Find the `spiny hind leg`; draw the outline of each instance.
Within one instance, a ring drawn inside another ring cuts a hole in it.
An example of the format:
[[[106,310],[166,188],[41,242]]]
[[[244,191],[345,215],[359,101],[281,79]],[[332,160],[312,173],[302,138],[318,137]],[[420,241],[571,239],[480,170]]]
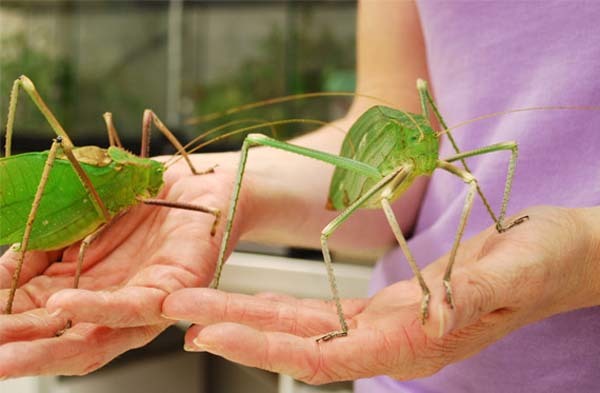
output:
[[[467,193],[460,218],[458,228],[454,240],[449,259],[443,279],[443,284],[445,288],[447,302],[452,309],[455,306],[452,293],[451,282],[451,274],[460,242],[462,238],[468,217],[471,211],[475,194],[477,190],[477,182],[474,176],[468,172],[444,161],[439,160],[438,163],[438,167],[460,177],[463,181],[469,185],[469,189]]]
[[[12,283],[5,309],[5,314],[11,314],[15,295],[19,280],[25,256],[28,246],[32,229],[43,194],[52,168],[56,157],[57,151],[62,142],[62,138],[59,136],[53,141],[45,163],[40,182],[38,185],[31,209],[26,222],[22,241],[20,245],[20,252],[15,270],[13,276]]]
[[[423,325],[429,316],[430,291],[423,277],[409,248],[405,238],[398,223],[388,198],[382,198],[381,203],[382,207],[391,229],[394,234],[401,249],[404,254],[415,277],[416,277],[422,292],[422,297],[420,314]]]
[[[443,161],[452,162],[457,160],[464,161],[465,158],[500,151],[511,150],[511,155],[508,166],[507,174],[500,213],[497,218],[492,215],[496,225],[496,229],[498,233],[502,233],[517,225],[521,224],[530,218],[527,216],[522,216],[507,224],[504,223],[507,207],[511,192],[518,154],[518,146],[516,142],[513,141],[503,142],[464,152],[446,159]]]

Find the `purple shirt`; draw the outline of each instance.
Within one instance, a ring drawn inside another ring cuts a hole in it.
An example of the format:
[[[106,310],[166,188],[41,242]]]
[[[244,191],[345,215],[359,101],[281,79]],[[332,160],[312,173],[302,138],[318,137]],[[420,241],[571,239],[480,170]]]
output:
[[[419,7],[427,48],[431,83],[441,112],[449,126],[491,112],[524,107],[548,105],[600,105],[600,1],[546,1],[497,2],[422,1]],[[358,393],[386,392],[435,393],[471,392],[504,393],[600,392],[600,306],[565,313],[519,329],[470,358],[446,367],[431,377],[405,382],[383,377],[359,380],[354,384]],[[507,115],[477,122],[453,132],[461,149],[467,150],[509,140],[518,141],[519,155],[508,214],[513,214],[528,206],[546,204],[574,207],[600,205],[600,111],[546,111]],[[436,171],[430,182],[410,246],[418,263],[422,267],[448,252],[455,235],[467,188],[460,180],[442,171]],[[469,165],[497,213],[501,204],[509,152],[497,152],[469,159]],[[412,274],[400,249],[396,249],[385,256],[377,265],[371,287],[372,294],[396,281],[412,278]],[[493,224],[480,200],[477,196],[465,234],[466,239]],[[443,139],[440,157],[450,157],[454,153],[447,140]]]

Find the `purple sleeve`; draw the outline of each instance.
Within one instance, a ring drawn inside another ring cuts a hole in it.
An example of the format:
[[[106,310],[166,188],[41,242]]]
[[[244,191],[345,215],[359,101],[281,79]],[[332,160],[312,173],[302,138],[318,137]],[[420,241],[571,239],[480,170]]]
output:
[[[431,81],[440,110],[449,125],[493,112],[524,107],[554,105],[600,105],[600,1],[424,1],[418,4],[425,36]],[[558,315],[518,330],[469,359],[450,365],[431,377],[407,382],[400,382],[384,376],[355,382],[356,392],[464,393],[468,392],[505,393],[600,392],[600,306]],[[600,111],[545,111],[508,115],[473,123],[454,132],[460,148],[466,150],[510,140],[517,141],[520,151],[508,213],[513,214],[528,206],[546,204],[574,207],[600,205]],[[439,170],[432,178],[422,206],[415,233],[408,244],[421,267],[449,252],[467,189],[461,181]],[[469,160],[469,165],[495,209],[500,207],[509,154],[498,152]],[[371,286],[372,293],[394,282],[413,277],[401,252],[398,248],[387,254],[377,265]],[[480,200],[476,199],[465,233],[465,239],[493,224]],[[441,157],[450,156],[453,152],[447,141],[442,140]]]

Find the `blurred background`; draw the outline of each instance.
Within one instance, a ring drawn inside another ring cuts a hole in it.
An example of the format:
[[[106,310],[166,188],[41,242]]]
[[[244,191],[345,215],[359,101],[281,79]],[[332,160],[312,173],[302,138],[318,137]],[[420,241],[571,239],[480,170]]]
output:
[[[0,93],[0,113],[5,117],[11,84],[21,73],[29,76],[76,144],[106,145],[106,134],[101,114],[106,111],[112,111],[118,131],[132,149],[139,144],[141,117],[144,108],[151,108],[181,139],[191,139],[204,129],[235,119],[229,118],[187,127],[183,123],[194,116],[222,111],[236,106],[270,98],[307,92],[350,91],[354,90],[355,1],[332,1],[183,1],[115,0],[57,1],[3,0],[0,4]],[[304,117],[328,120],[342,114],[350,98],[328,98],[296,101],[240,114],[241,118],[277,120],[293,117]],[[19,105],[15,148],[28,150],[48,147],[52,136],[43,118],[27,99],[22,98]],[[235,149],[242,137],[228,139],[212,149]],[[286,126],[280,130],[284,137],[299,131],[297,126]]]
[[[142,111],[150,107],[184,143],[206,130],[236,119],[274,120],[305,118],[327,121],[343,115],[352,99],[347,97],[331,97],[294,101],[193,125],[185,124],[189,119],[265,99],[308,92],[354,91],[356,1],[342,0],[318,1],[250,0],[242,1],[56,0],[1,0],[0,5],[0,121],[4,135],[9,94],[13,82],[21,73],[30,77],[75,144],[108,146],[102,112],[111,111],[124,146],[133,151],[139,150]],[[350,384],[334,384],[317,388],[304,385],[285,377],[235,365],[205,354],[189,354],[182,351],[183,329],[174,327],[144,348],[126,353],[106,367],[85,377],[29,378],[0,382],[0,392],[46,393],[111,392],[258,392],[298,393],[303,392],[351,392]],[[248,292],[274,289],[260,286],[261,282],[277,283],[300,296],[330,296],[319,252],[285,250],[266,268],[245,258],[232,258],[223,277],[244,277],[240,284],[229,284],[232,290]],[[14,153],[48,149],[54,135],[42,116],[26,95],[20,94],[13,144]],[[352,277],[349,295],[359,296],[365,291],[369,273],[363,265],[338,268],[341,291],[345,294],[344,277]],[[279,138],[289,138],[315,127],[292,125],[276,129]],[[205,151],[238,149],[243,137],[238,136],[210,146]],[[152,154],[170,153],[170,147],[157,131],[153,133]],[[323,285],[317,294],[305,292],[321,280]],[[256,288],[244,287],[248,282],[260,284]],[[313,255],[317,262],[305,261]],[[256,273],[256,281],[248,277]],[[290,255],[304,260],[289,259]]]

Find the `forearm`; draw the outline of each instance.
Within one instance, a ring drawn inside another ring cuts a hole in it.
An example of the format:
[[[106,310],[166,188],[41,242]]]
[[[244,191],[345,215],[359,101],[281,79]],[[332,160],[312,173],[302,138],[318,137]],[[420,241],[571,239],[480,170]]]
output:
[[[584,267],[584,272],[581,276],[583,281],[575,286],[580,288],[579,295],[575,297],[574,304],[578,307],[600,306],[600,206],[593,207],[574,209],[578,217],[582,223],[582,234],[586,239],[585,243],[587,251],[582,261],[578,261],[574,260],[573,263],[582,263]]]
[[[417,78],[427,78],[427,71],[423,40],[418,14],[415,5],[410,2],[392,2],[362,1],[359,5],[357,27],[357,96],[348,114],[332,126],[298,139],[293,142],[337,155],[345,133],[359,116],[371,106],[383,103],[366,98],[361,95],[374,96],[394,107],[413,112],[421,112],[415,84]],[[254,181],[248,197],[253,223],[244,234],[246,239],[290,244],[298,246],[319,247],[319,238],[321,231],[339,212],[332,212],[325,209],[331,176],[334,166],[285,152],[262,147],[259,152],[251,152],[248,167]],[[347,251],[374,248],[380,249],[389,247],[395,240],[381,211],[360,210],[341,226],[331,239],[331,248],[342,248]],[[402,230],[410,232],[414,224],[425,185],[425,181],[420,180],[394,205]]]
[[[410,112],[420,112],[420,106],[415,84],[417,78],[427,78],[425,55],[419,20],[415,5],[410,2],[385,2],[365,1],[360,3],[357,30],[357,95],[348,114],[342,119],[311,134],[295,139],[292,143],[338,155],[343,138],[357,118],[371,106],[384,103]],[[243,185],[238,203],[239,207],[234,228],[243,239],[256,241],[318,248],[321,230],[340,212],[325,210],[331,177],[335,168],[330,164],[268,147],[252,147],[249,152]],[[377,210],[360,210],[341,226],[331,238],[331,247],[350,251],[388,248],[393,242],[393,237],[383,214]],[[424,181],[419,181],[394,205],[402,230],[411,232],[425,186]],[[226,154],[215,158],[222,171],[227,171],[230,178],[235,176],[239,155]],[[377,97],[378,100],[368,99],[365,95]]]

